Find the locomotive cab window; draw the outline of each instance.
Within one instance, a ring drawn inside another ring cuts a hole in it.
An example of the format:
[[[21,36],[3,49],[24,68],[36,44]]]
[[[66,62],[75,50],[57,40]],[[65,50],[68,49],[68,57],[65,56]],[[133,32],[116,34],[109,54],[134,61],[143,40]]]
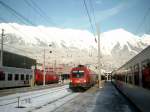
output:
[[[1,72],[0,73],[0,81],[6,80],[5,79],[5,73]]]
[[[72,73],[72,77],[75,78],[80,78],[84,77],[84,71],[73,71]]]

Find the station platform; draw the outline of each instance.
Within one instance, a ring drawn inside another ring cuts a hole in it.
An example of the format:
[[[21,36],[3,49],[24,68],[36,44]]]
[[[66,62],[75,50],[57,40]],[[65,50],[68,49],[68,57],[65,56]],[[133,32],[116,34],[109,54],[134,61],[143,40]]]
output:
[[[135,107],[119,92],[118,91],[111,82],[108,82],[104,83],[102,88],[98,88],[97,85],[86,91],[87,92],[82,93],[79,95],[74,99],[73,99],[69,102],[65,104],[59,108],[56,109],[55,112],[139,112],[137,108]]]
[[[104,112],[138,112],[138,109],[121,94],[114,86],[111,82],[106,82],[108,83],[104,83],[104,85],[102,89],[99,89],[96,95],[96,101],[94,103],[95,107],[93,111],[94,112],[101,112],[99,111]]]

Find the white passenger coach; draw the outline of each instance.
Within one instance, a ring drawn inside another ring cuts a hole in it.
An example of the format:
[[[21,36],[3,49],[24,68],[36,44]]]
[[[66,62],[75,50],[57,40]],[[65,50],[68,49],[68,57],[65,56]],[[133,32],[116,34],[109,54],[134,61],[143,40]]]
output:
[[[150,110],[150,46],[148,46],[148,47],[138,54],[133,58],[130,60],[125,64],[118,69],[112,72],[113,82],[120,91],[126,96],[143,112],[149,112]]]
[[[13,67],[0,67],[0,89],[5,88],[16,87],[29,86],[30,84],[30,80],[32,77],[33,73],[32,69],[17,68]]]

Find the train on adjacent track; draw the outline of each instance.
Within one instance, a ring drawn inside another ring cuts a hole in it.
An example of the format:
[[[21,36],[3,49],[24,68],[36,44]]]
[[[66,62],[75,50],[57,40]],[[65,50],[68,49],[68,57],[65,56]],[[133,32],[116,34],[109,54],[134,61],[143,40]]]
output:
[[[90,70],[87,66],[83,65],[79,65],[79,66],[72,68],[71,72],[70,73],[70,82],[69,86],[71,89],[82,88],[86,89],[94,85],[95,83],[96,85],[97,79],[97,74]]]
[[[30,86],[31,84],[31,78],[33,82],[34,80],[34,83],[38,85],[43,84],[43,77],[44,75],[43,70],[35,69],[36,70],[22,68],[8,67],[0,67],[0,89],[8,88],[17,87]],[[47,84],[54,83],[58,83],[59,81],[59,76],[53,72],[46,71],[45,74],[45,83]]]
[[[30,86],[31,82],[31,80],[37,84],[43,84],[43,70],[40,70],[36,69],[36,60],[26,56],[21,55],[6,51],[4,51],[3,54],[3,66],[0,66],[0,89],[16,87]],[[57,74],[47,71],[46,70],[45,77],[45,82],[46,84],[51,83],[57,83],[59,79]],[[34,67],[34,71],[33,69],[30,69]]]
[[[47,84],[54,83],[58,83],[59,81],[59,77],[55,72],[51,71],[46,71],[45,74],[45,83]],[[45,71],[37,69],[35,72],[35,83],[38,85],[43,84],[44,72]]]
[[[29,86],[30,84],[30,80],[32,79],[33,73],[32,69],[17,68],[13,67],[0,67],[0,87],[1,89],[6,88],[16,87]]]
[[[143,112],[149,112],[150,110],[150,46],[147,47],[147,48],[142,51],[130,60],[125,64],[118,69],[113,71],[112,74],[113,79],[112,80],[116,87],[132,102],[133,102],[138,109]]]

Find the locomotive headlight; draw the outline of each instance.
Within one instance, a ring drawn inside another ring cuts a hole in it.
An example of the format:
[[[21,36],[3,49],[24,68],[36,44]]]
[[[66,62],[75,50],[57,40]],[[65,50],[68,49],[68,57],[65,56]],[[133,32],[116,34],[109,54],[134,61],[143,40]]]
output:
[[[84,84],[86,81],[87,80],[83,80]]]

